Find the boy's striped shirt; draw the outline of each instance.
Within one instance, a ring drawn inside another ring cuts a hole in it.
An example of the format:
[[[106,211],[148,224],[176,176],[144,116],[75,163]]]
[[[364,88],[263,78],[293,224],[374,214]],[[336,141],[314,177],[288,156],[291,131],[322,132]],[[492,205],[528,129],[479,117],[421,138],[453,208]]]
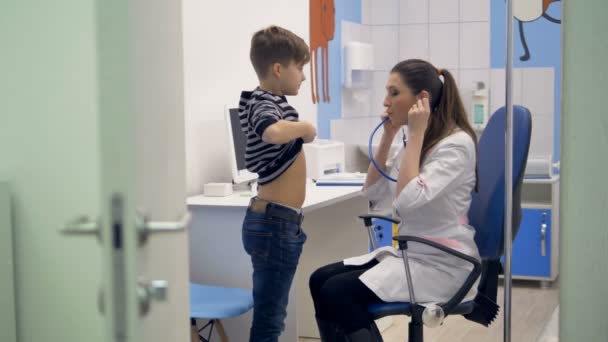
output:
[[[239,115],[241,127],[247,139],[245,155],[245,165],[248,170],[259,175],[258,184],[263,185],[276,179],[292,165],[302,148],[303,140],[299,138],[282,145],[270,144],[263,141],[262,136],[266,128],[280,120],[285,120],[297,122],[299,118],[297,111],[289,104],[284,96],[278,96],[257,87],[253,92],[243,91],[239,103]]]

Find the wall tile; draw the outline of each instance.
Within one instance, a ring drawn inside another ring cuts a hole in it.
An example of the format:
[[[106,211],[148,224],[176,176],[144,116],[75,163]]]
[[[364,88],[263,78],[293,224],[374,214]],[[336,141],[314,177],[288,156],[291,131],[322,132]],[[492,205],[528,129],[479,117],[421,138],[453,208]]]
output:
[[[371,25],[395,25],[399,24],[399,13],[398,8],[399,4],[399,0],[373,0],[371,3]]]
[[[371,111],[371,97],[373,93],[372,89],[359,90],[355,90],[343,88],[342,91],[342,110],[341,117],[346,118],[352,117],[356,117],[369,116]]]
[[[532,130],[531,143],[529,153],[530,158],[539,157],[550,155],[553,155],[554,135],[554,113],[534,113],[532,116]]]
[[[429,0],[400,0],[399,8],[400,16],[400,24],[429,23]]]
[[[491,112],[493,113],[499,108],[505,105],[505,69],[491,69],[490,78],[491,76],[490,85],[491,83],[490,92],[490,104]],[[522,68],[514,68],[513,71],[513,104],[522,105]]]
[[[523,104],[533,113],[554,113],[555,111],[554,99],[555,89],[554,72],[553,68],[525,68],[523,71],[523,89],[522,93],[523,99]]]
[[[431,23],[455,23],[459,22],[459,0],[429,0],[429,18]]]
[[[480,22],[476,23],[460,23],[460,68],[463,69],[474,68],[476,69],[481,68],[485,69],[490,67],[490,29],[489,22]]]
[[[429,59],[435,66],[443,68],[455,69],[459,68],[459,23],[453,24],[430,24],[429,40],[430,52]]]
[[[490,21],[490,2],[493,0],[460,0],[460,9],[459,13],[461,22],[486,21]]]
[[[389,26],[371,26],[372,34],[372,40],[374,47],[374,64],[376,70],[390,70],[398,60],[399,53],[398,38],[398,25],[393,25]]]
[[[410,25],[401,25],[399,33],[399,60],[403,60],[413,58],[418,58],[428,60],[429,58],[429,24],[412,24]]]

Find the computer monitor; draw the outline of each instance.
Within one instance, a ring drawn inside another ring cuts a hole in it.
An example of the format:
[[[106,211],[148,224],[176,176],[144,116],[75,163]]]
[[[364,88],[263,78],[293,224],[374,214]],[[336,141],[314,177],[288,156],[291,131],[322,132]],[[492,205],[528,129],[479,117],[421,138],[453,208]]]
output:
[[[249,183],[254,181],[258,178],[257,174],[249,172],[246,168],[245,163],[245,151],[247,142],[247,138],[242,129],[238,112],[238,108],[231,108],[228,106],[225,107],[225,118],[227,131],[229,156],[233,183],[236,184]]]

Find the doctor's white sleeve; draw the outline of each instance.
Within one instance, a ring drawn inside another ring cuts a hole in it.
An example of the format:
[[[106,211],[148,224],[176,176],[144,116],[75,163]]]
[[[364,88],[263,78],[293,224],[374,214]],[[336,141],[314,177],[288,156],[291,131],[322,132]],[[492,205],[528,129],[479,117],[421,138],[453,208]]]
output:
[[[384,209],[389,209],[392,198],[392,194],[389,187],[389,182],[386,178],[382,177],[370,186],[362,190],[363,195],[367,197],[370,203],[370,209],[373,211]]]
[[[362,191],[363,195],[367,197],[370,202],[370,209],[373,211],[385,209],[389,209],[393,200],[395,183],[390,181],[382,175],[377,181]],[[384,172],[392,177],[396,177],[397,173],[393,170],[396,168],[395,158],[396,160],[398,152],[387,162],[388,167]]]
[[[470,164],[475,162],[475,149],[472,141],[470,146],[461,143],[448,143],[438,146],[437,149],[427,156],[428,160],[424,162],[419,175],[411,180],[402,190],[395,199],[393,203],[393,208],[401,215],[402,215],[430,202],[437,197],[448,191],[456,186],[455,181],[467,170],[475,170]]]

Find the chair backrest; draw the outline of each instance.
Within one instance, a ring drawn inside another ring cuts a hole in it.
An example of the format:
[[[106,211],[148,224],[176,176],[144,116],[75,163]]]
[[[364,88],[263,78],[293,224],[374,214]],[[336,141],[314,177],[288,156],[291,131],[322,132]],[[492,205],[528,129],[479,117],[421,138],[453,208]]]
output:
[[[479,141],[477,158],[478,162],[478,192],[473,192],[471,207],[468,214],[470,223],[476,230],[475,240],[482,258],[487,259],[497,259],[503,254],[504,236],[505,190],[506,107],[502,107],[495,112],[490,119]],[[514,106],[513,117],[513,239],[518,231],[521,218],[521,189],[527,160],[531,134],[531,115],[527,108],[520,106]]]

